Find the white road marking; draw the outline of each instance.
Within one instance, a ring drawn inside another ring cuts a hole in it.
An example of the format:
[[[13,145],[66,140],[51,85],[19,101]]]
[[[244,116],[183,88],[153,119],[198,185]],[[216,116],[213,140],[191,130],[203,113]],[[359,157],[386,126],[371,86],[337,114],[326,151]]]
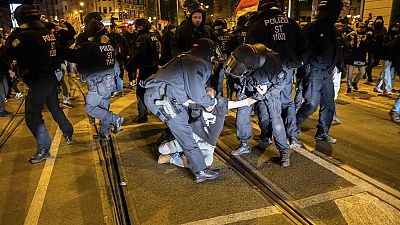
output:
[[[278,214],[282,214],[282,212],[278,210],[275,206],[271,206],[263,208],[247,211],[221,216],[211,218],[202,220],[195,221],[183,224],[184,225],[217,225],[228,224],[247,220],[259,218],[273,215]]]
[[[336,205],[341,212],[348,225],[359,225],[382,224],[388,225],[390,224],[397,225],[400,221],[400,213],[398,210],[384,202],[381,201],[377,198],[367,193],[361,193],[356,195],[343,198],[335,200]]]
[[[50,150],[51,158],[46,160],[38,185],[33,198],[27,215],[24,224],[27,225],[37,225],[44,201],[48,186],[53,169],[57,154],[62,136],[62,131],[58,127],[52,143]]]

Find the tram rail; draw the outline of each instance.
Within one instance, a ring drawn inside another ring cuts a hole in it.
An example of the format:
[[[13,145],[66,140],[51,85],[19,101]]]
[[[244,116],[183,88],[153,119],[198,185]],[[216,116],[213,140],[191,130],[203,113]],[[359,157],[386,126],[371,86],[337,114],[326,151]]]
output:
[[[21,124],[25,117],[25,116],[24,112],[21,113],[22,110],[25,102],[25,96],[21,102],[20,102],[19,106],[16,111],[12,116],[7,122],[3,130],[1,131],[0,136],[0,153],[2,150],[4,145],[14,133],[15,132],[17,127]]]

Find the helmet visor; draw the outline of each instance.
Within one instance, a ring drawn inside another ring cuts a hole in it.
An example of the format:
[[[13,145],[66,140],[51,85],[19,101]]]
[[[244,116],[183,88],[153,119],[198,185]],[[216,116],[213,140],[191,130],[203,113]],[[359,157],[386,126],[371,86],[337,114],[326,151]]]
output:
[[[235,78],[241,78],[246,75],[252,72],[252,70],[248,69],[244,64],[236,60],[236,58],[231,54],[227,60],[227,61],[224,68],[225,72],[230,76],[234,77]]]

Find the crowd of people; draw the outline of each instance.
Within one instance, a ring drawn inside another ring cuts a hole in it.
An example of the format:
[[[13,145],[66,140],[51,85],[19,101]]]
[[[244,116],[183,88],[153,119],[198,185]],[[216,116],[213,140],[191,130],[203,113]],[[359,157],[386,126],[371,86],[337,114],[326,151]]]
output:
[[[41,114],[45,104],[62,131],[67,144],[72,144],[73,127],[64,114],[59,105],[57,89],[62,90],[62,105],[72,109],[69,74],[77,74],[88,86],[85,109],[88,115],[99,120],[101,125],[100,133],[93,138],[100,140],[109,140],[111,132],[118,133],[124,121],[124,117],[109,111],[111,97],[123,96],[124,72],[128,74],[129,88],[136,88],[136,94],[138,115],[134,122],[147,123],[149,111],[163,121],[168,127],[157,141],[160,154],[159,163],[170,163],[191,169],[196,182],[215,179],[221,174],[220,170],[210,168],[216,143],[223,128],[225,115],[232,109],[236,109],[236,135],[241,144],[230,154],[237,156],[251,153],[250,141],[253,137],[251,117],[256,114],[261,133],[257,144],[265,149],[274,141],[280,155],[282,168],[290,167],[289,148],[302,147],[299,139],[300,125],[319,108],[319,117],[315,139],[335,144],[337,140],[328,134],[332,123],[341,123],[336,114],[335,101],[339,91],[341,80],[347,77],[347,92],[357,91],[360,79],[365,76],[369,84],[373,83],[372,68],[380,64],[382,69],[373,91],[393,96],[393,81],[400,64],[400,47],[399,23],[393,24],[386,30],[382,16],[354,23],[355,29],[343,19],[338,19],[344,3],[340,0],[322,0],[315,21],[302,26],[284,14],[276,0],[260,0],[257,11],[239,17],[234,30],[229,30],[225,19],[220,18],[210,21],[203,6],[197,0],[186,0],[187,18],[178,27],[170,23],[161,34],[148,20],[141,18],[135,20],[134,27],[130,27],[120,34],[116,25],[112,24],[109,30],[103,25],[101,14],[96,12],[90,13],[84,18],[85,30],[78,35],[69,22],[46,23],[40,20],[39,12],[32,5],[20,5],[13,14],[20,27],[13,32],[1,46],[2,83],[6,77],[15,77],[15,69],[29,89],[26,98],[26,123],[38,143],[38,151],[29,161],[34,164],[49,158],[50,138]],[[8,88],[0,87],[0,104],[1,116],[11,115],[3,108]],[[400,124],[400,98],[390,113],[392,120]],[[12,78],[9,82],[19,97],[23,97]],[[354,67],[359,71],[353,79]]]

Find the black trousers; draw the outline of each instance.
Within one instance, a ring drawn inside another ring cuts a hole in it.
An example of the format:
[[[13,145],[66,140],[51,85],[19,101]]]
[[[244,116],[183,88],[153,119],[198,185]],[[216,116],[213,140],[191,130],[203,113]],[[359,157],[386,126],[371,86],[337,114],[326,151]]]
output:
[[[35,138],[36,138],[38,150],[42,149],[49,150],[51,143],[51,139],[49,134],[45,126],[44,121],[42,116],[42,112],[45,105],[51,113],[53,118],[57,123],[62,131],[64,136],[72,136],[73,132],[73,127],[69,121],[66,117],[63,111],[60,107],[57,92],[57,80],[54,74],[47,74],[43,75],[29,86],[29,91],[25,101],[25,120],[28,127]]]
[[[155,74],[157,72],[158,68],[158,66],[155,66],[153,67],[140,68],[139,71],[139,75],[138,80],[139,80],[136,91],[137,102],[138,110],[139,117],[143,118],[147,117],[148,111],[147,113],[147,108],[144,102],[144,95],[146,90],[144,87],[144,81],[153,74]]]

